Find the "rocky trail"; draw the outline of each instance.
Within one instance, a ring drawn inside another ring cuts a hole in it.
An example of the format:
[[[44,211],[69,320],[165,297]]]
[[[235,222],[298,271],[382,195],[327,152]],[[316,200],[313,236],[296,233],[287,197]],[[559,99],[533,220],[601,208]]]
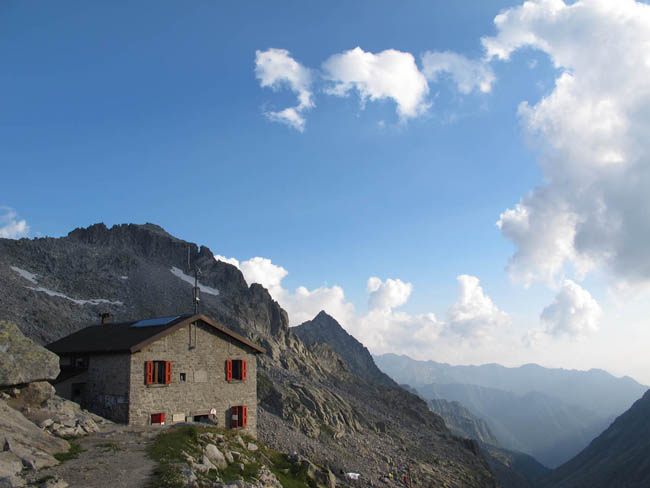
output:
[[[159,427],[138,428],[112,424],[102,427],[100,431],[72,441],[80,445],[81,451],[76,458],[67,460],[56,466],[39,470],[31,473],[27,480],[37,486],[46,486],[49,478],[52,488],[66,486],[62,483],[56,484],[57,479],[66,482],[70,488],[104,488],[108,485],[114,488],[141,488],[145,486],[155,467],[155,462],[146,455],[146,446],[160,431]]]

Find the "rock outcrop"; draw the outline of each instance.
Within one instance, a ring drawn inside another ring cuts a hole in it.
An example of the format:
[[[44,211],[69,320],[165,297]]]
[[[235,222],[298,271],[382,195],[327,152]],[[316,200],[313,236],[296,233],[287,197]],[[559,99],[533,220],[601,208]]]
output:
[[[59,360],[58,356],[24,336],[15,324],[0,319],[0,388],[10,386],[52,379],[56,378],[59,373]]]

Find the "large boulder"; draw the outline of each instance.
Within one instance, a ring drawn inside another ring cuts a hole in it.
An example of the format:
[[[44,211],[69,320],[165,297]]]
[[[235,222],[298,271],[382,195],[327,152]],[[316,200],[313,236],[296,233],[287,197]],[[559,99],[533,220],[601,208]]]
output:
[[[0,387],[16,385],[52,379],[56,378],[60,372],[58,356],[24,336],[17,326],[9,322],[0,321]]]
[[[43,467],[59,464],[52,454],[69,450],[69,445],[66,441],[41,430],[40,428],[30,421],[21,413],[8,406],[4,401],[0,401],[0,450],[4,452],[10,451],[17,457],[21,459],[23,466],[33,469],[39,469]]]

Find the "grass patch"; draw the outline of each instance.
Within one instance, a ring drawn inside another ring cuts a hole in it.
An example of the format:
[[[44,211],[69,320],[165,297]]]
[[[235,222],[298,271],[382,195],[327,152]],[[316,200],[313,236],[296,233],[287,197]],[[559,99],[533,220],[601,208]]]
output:
[[[69,460],[77,458],[83,450],[78,442],[69,442],[71,448],[67,452],[57,453],[54,454],[55,459],[62,463]]]
[[[116,452],[121,450],[120,446],[118,444],[111,442],[106,442],[108,443],[99,444],[97,447],[104,450],[105,451],[109,451]]]
[[[219,471],[224,482],[229,483],[238,480],[251,481],[258,473],[261,465],[256,462],[245,463],[243,473],[239,468],[238,463],[231,463],[226,469]]]
[[[243,471],[239,467],[240,462],[236,461],[224,469],[210,471],[206,473],[196,472],[199,483],[220,481],[227,483],[239,480],[250,482],[258,476],[259,471],[263,464],[271,464],[270,469],[285,488],[316,488],[316,484],[306,476],[306,468],[302,466],[292,465],[286,455],[265,447],[257,440],[243,434],[237,430],[226,430],[216,427],[187,425],[164,429],[147,448],[148,455],[158,464],[146,488],[184,488],[180,470],[187,468],[187,462],[183,453],[187,453],[200,462],[205,445],[209,442],[216,444],[220,451],[237,451],[247,458]],[[259,451],[249,451],[236,441],[237,436],[241,436],[245,444],[252,442],[259,446]],[[223,436],[223,441],[205,439],[204,433],[211,433]]]
[[[147,485],[147,488],[182,488],[183,484],[179,477],[178,464],[186,461],[183,452],[193,456],[198,455],[199,447],[199,429],[194,426],[181,426],[183,427],[169,429],[157,436],[151,444],[147,447],[147,452],[152,459],[157,462],[157,466],[155,470],[152,478]]]
[[[40,485],[46,483],[47,481],[55,479],[55,476],[51,475],[47,475],[45,476],[40,478],[33,482],[36,485]]]

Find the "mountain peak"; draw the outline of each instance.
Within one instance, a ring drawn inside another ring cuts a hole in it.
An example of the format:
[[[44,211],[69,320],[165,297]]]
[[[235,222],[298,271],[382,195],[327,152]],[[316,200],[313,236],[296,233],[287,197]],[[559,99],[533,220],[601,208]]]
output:
[[[309,345],[316,344],[327,344],[345,360],[356,374],[369,381],[393,387],[398,386],[395,382],[378,369],[367,348],[344,329],[339,322],[323,310],[317,314],[315,318],[291,329],[305,343]]]

